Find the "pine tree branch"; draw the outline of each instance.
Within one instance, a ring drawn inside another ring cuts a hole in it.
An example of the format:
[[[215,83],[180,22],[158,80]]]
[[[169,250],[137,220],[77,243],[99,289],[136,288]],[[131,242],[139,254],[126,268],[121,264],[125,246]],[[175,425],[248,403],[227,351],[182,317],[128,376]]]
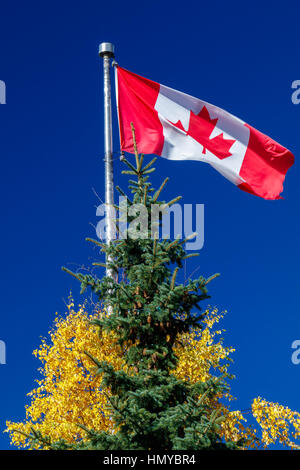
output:
[[[155,202],[156,202],[162,191],[164,187],[169,180],[168,176],[163,182],[159,188],[154,195],[153,200]]]

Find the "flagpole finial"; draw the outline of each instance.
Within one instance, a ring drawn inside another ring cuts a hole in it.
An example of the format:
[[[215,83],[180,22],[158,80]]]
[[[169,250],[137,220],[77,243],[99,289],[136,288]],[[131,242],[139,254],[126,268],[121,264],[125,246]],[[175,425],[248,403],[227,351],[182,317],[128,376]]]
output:
[[[111,58],[114,58],[114,46],[112,43],[108,42],[104,42],[99,45],[99,55],[102,57],[107,56]]]

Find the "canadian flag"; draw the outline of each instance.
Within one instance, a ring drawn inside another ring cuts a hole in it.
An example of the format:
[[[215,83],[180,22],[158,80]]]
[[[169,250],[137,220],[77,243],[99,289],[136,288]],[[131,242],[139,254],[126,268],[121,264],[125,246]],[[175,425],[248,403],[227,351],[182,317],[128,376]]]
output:
[[[283,189],[283,182],[287,171],[294,162],[294,157],[291,152],[267,136],[263,134],[233,115],[217,107],[199,99],[147,79],[117,66],[116,75],[116,86],[121,143],[121,150],[134,153],[131,121],[135,127],[136,139],[139,151],[145,154],[155,154],[171,160],[195,160],[209,163],[213,167],[226,178],[243,190],[266,199],[278,199]]]

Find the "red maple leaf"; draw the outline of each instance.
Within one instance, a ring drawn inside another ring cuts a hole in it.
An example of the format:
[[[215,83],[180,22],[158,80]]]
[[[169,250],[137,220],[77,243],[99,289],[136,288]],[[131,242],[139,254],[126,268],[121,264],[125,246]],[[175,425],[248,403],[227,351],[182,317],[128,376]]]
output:
[[[228,157],[232,155],[229,151],[235,140],[225,139],[222,133],[215,137],[210,140],[210,136],[218,121],[219,118],[211,119],[208,111],[206,107],[204,106],[197,116],[191,110],[189,128],[186,134],[189,135],[203,146],[202,154],[206,154],[206,149],[221,160]],[[179,121],[173,125],[180,129],[184,131],[181,121]]]

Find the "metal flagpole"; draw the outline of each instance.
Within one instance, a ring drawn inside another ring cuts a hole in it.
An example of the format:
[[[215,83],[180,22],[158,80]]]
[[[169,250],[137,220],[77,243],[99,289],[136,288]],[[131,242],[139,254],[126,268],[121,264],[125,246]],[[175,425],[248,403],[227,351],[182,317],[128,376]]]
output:
[[[105,143],[104,147],[105,151],[105,193],[106,215],[106,243],[108,244],[113,240],[115,232],[114,228],[113,211],[114,198],[113,189],[113,165],[112,148],[113,150],[112,141],[112,120],[111,97],[111,90],[110,71],[111,59],[114,58],[114,45],[108,42],[104,42],[99,45],[99,54],[103,59],[104,87],[104,139]],[[109,277],[113,277],[112,269],[106,268],[106,275]],[[109,261],[108,256],[105,262]]]

